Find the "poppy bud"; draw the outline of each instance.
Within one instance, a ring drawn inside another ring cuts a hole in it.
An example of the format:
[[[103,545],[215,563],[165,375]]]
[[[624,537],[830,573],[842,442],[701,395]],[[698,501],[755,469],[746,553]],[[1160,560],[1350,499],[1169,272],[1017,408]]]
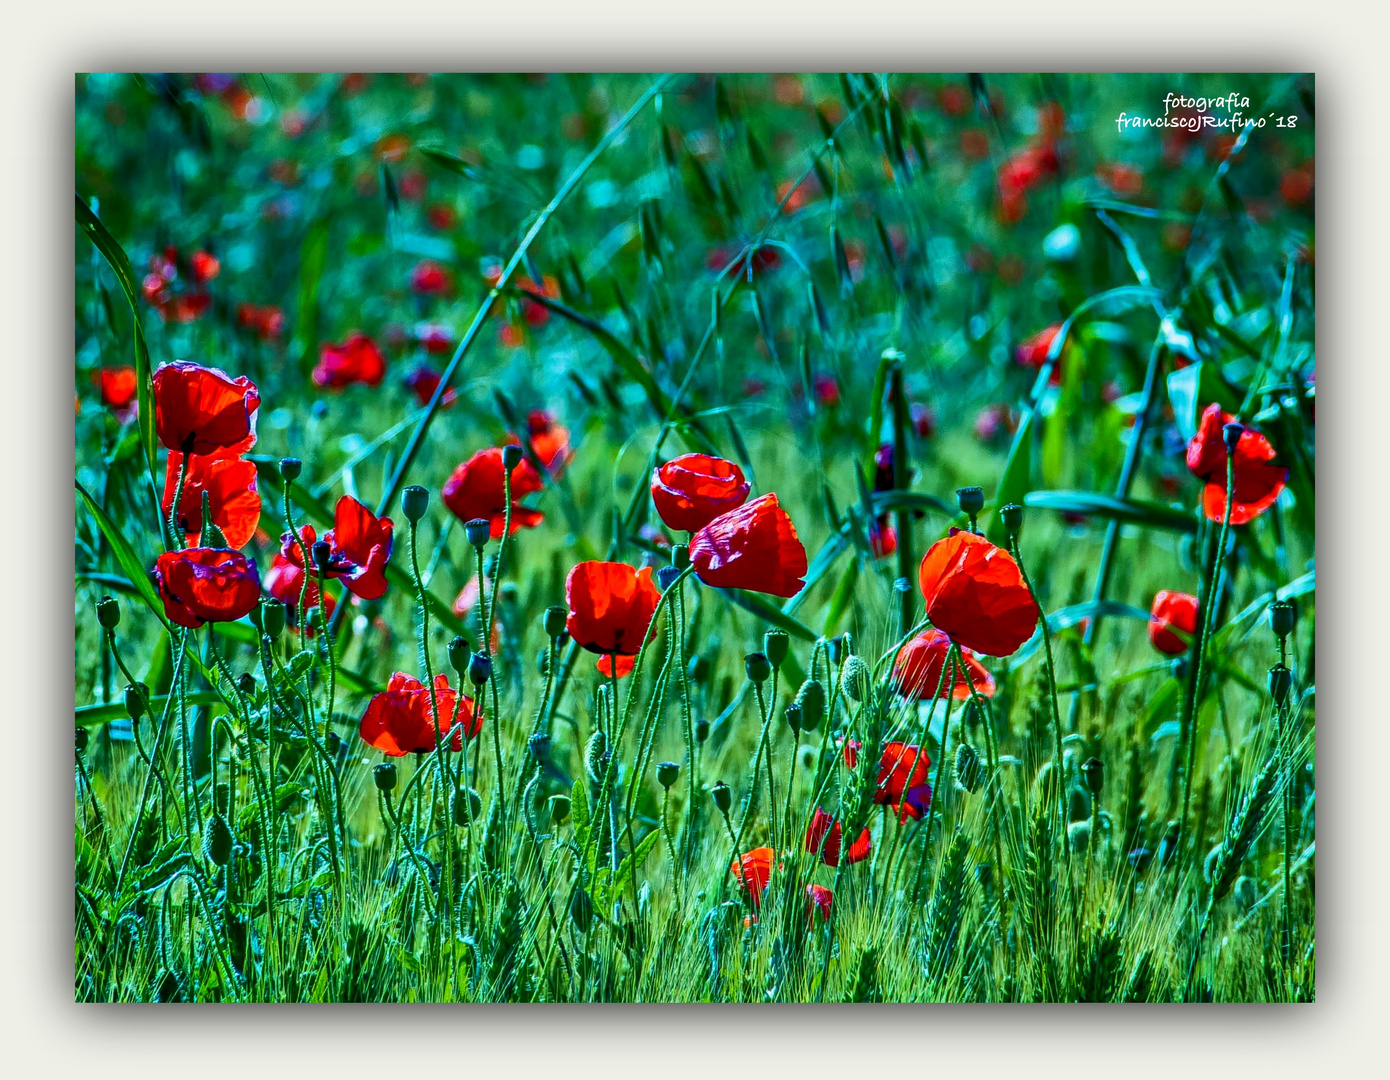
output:
[[[311,555],[316,568],[322,574],[327,574],[331,561],[332,549],[330,544],[324,540],[317,540],[311,547]]]
[[[710,722],[706,719],[699,719],[694,726],[694,734],[697,742],[703,744],[708,738],[710,731]]]
[[[1277,706],[1282,707],[1287,699],[1292,683],[1291,671],[1284,664],[1277,664],[1269,669],[1268,678],[1268,687],[1271,696]]]
[[[963,790],[972,794],[978,790],[983,778],[983,772],[977,751],[969,743],[961,743],[957,749],[954,762],[954,773],[957,785]]]
[[[788,655],[790,645],[789,636],[785,631],[778,629],[769,629],[764,636],[764,653],[775,668],[780,668]]]
[[[801,710],[801,718],[802,730],[813,731],[819,726],[825,715],[827,701],[825,689],[818,680],[809,679],[803,683],[794,700]]]
[[[76,753],[80,754],[84,752],[89,742],[89,733],[86,728],[76,728],[74,743]]]
[[[722,781],[717,781],[711,789],[711,795],[715,804],[721,815],[727,815],[731,806],[732,798],[731,791],[727,784]]]
[[[273,640],[279,637],[285,626],[286,620],[286,611],[284,606],[280,601],[271,600],[262,602],[260,609],[262,627],[264,634]]]
[[[126,687],[124,697],[126,709],[132,721],[137,723],[145,713],[145,700],[143,692],[145,689],[143,684],[133,684]]]
[[[561,605],[552,605],[546,609],[544,616],[544,628],[547,635],[553,639],[558,637],[565,632],[568,613],[567,609]]]
[[[1023,507],[1016,503],[1009,503],[1000,510],[1000,519],[1009,537],[1017,537],[1021,528],[1023,513]]]
[[[570,817],[572,805],[570,796],[563,794],[556,794],[549,797],[550,817],[552,823],[557,825],[562,824]]]
[[[402,511],[410,523],[416,523],[423,518],[429,507],[429,493],[424,487],[417,485],[410,485],[403,490],[401,498]]]
[[[551,736],[542,732],[538,732],[528,737],[528,749],[532,756],[539,762],[544,763],[549,760],[551,745]]]
[[[679,774],[679,766],[676,762],[664,761],[657,764],[656,773],[657,779],[663,788],[669,790],[675,783]]]
[[[483,548],[487,543],[490,537],[491,525],[487,519],[481,518],[475,518],[465,522],[465,534],[468,544],[477,549]]]
[[[470,680],[475,686],[479,687],[487,683],[491,677],[492,671],[492,662],[490,656],[483,652],[477,652],[471,658],[468,665],[468,675]]]
[[[1173,660],[1170,665],[1170,673],[1171,677],[1181,682],[1186,680],[1188,675],[1189,667],[1188,661],[1186,657],[1178,657]]]
[[[455,636],[448,645],[448,652],[450,663],[456,673],[462,676],[468,672],[472,650],[470,644],[467,639],[461,636]]]
[[[586,773],[592,783],[597,784],[601,783],[608,759],[606,737],[603,730],[599,729],[594,731],[586,744],[584,759]]]
[[[286,457],[279,460],[279,472],[286,483],[291,483],[299,477],[302,471],[302,463],[298,458]]]
[[[569,906],[570,917],[576,928],[581,933],[587,933],[592,923],[593,915],[593,905],[588,893],[582,889],[576,889]]]
[[[1270,616],[1271,626],[1276,637],[1283,639],[1288,637],[1295,629],[1297,618],[1297,609],[1291,601],[1278,601],[1270,606]]]
[[[785,717],[788,725],[795,734],[799,734],[802,728],[803,722],[802,708],[794,700],[785,707]]]
[[[707,680],[710,672],[711,665],[708,656],[698,654],[691,658],[688,668],[688,676],[695,683],[702,684]]]
[[[224,866],[229,861],[235,840],[225,819],[220,813],[213,815],[204,834],[202,847],[204,856],[215,865]]]
[[[868,698],[870,691],[871,673],[866,662],[857,655],[851,655],[842,668],[842,684],[847,695],[855,702],[863,702]]]
[[[675,544],[671,549],[671,564],[682,571],[690,565],[689,546],[684,544]]]
[[[376,765],[373,770],[373,778],[376,788],[382,792],[389,792],[395,788],[397,780],[397,771],[395,765],[389,762],[383,762]]]
[[[99,623],[105,630],[114,630],[119,623],[120,615],[119,603],[112,597],[107,595],[100,598],[96,605],[96,611]]]
[[[244,672],[238,677],[237,684],[238,689],[243,695],[248,696],[254,694],[256,686],[254,677],[248,672]]]
[[[1224,425],[1222,431],[1223,441],[1228,454],[1234,454],[1244,431],[1244,426],[1235,420]]]
[[[456,826],[466,828],[482,814],[482,801],[479,795],[472,787],[456,789],[453,795],[451,810],[453,820]]]
[[[1084,853],[1091,845],[1091,823],[1089,818],[1071,822],[1068,827],[1068,838],[1072,852],[1079,854]]]
[[[663,592],[670,588],[680,576],[681,570],[676,567],[671,565],[661,567],[657,570],[656,577],[657,583],[659,587]]]
[[[745,655],[745,668],[748,679],[754,683],[760,685],[770,677],[772,670],[772,666],[767,656],[760,652],[753,652]]]
[[[506,471],[510,473],[520,465],[524,456],[522,448],[515,444],[508,444],[502,448],[502,462]]]
[[[984,506],[984,496],[982,488],[974,486],[956,489],[959,510],[973,519],[980,513]]]
[[[1102,793],[1104,778],[1104,765],[1098,758],[1090,757],[1081,767],[1082,781],[1088,792],[1093,796],[1098,796]]]

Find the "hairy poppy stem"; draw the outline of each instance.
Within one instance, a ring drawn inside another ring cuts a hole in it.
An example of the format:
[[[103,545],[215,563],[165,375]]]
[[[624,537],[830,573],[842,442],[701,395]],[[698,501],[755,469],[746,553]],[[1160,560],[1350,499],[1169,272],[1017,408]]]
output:
[[[911,901],[915,904],[920,891],[926,859],[926,851],[930,843],[930,834],[940,796],[941,785],[946,758],[950,718],[955,682],[955,645],[953,641],[942,668],[932,700],[932,711],[948,685],[951,691],[946,694],[945,716],[943,722],[941,749],[934,785],[923,830],[924,839]],[[918,751],[908,772],[909,778],[913,775],[921,749],[929,732],[930,713],[919,737]]]
[[[182,456],[172,505],[170,511],[168,522],[172,547],[168,550],[178,550],[184,547],[185,534],[178,526],[179,509],[189,469],[189,464],[192,454],[185,452]]]

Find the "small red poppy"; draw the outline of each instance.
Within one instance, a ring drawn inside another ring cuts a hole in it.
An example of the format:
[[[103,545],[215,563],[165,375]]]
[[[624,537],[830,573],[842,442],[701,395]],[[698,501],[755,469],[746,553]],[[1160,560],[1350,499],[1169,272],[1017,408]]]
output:
[[[725,459],[698,453],[689,453],[666,462],[654,470],[651,482],[652,499],[658,514],[667,526],[676,531],[695,532],[718,516],[736,508],[744,503],[751,489],[738,465]]]
[[[624,563],[596,561],[585,561],[574,565],[566,579],[566,601],[569,611],[566,628],[576,643],[590,651],[601,654],[616,653],[632,657],[639,651],[646,636],[660,599],[649,566],[638,570]]]
[[[613,666],[610,655],[602,655],[597,658],[596,665],[597,670],[606,678],[623,678],[629,675],[635,667],[635,656],[616,654],[616,676],[613,675]]]
[[[689,548],[691,562],[700,580],[713,587],[738,588],[784,597],[794,596],[803,586],[808,564],[805,550],[788,515],[780,506],[776,495],[770,493],[713,519],[692,536]]]
[[[202,249],[194,252],[190,259],[190,265],[193,279],[199,283],[204,283],[217,277],[220,272],[220,261],[214,256]]]
[[[951,534],[931,546],[919,567],[919,582],[926,601],[926,613],[933,625],[963,647],[991,656],[1009,656],[1031,637],[1039,617],[1039,610],[1022,578],[1020,570],[1009,553],[974,533],[953,530]]]
[[[257,470],[254,464],[240,458],[191,455],[177,514],[178,524],[189,546],[197,545],[202,525],[202,494],[207,491],[211,520],[222,532],[228,547],[240,549],[249,541],[259,525],[261,501],[256,485]],[[172,510],[179,474],[183,466],[184,455],[172,450],[168,456],[162,504],[163,515],[167,518]]]
[[[389,517],[377,517],[366,507],[351,496],[342,495],[335,506],[334,527],[326,531],[323,538],[330,546],[330,559],[323,576],[329,579],[341,579],[348,590],[363,600],[379,599],[388,590],[384,571],[392,550],[394,524]],[[297,566],[304,566],[301,546],[287,530],[281,537],[281,554]],[[314,527],[306,524],[299,529],[306,549],[312,549],[317,537]]]
[[[439,735],[453,731],[445,749],[459,751],[463,749],[465,734],[468,739],[474,739],[481,729],[483,718],[473,699],[450,688],[446,676],[442,673],[435,676],[433,693],[419,680],[401,671],[391,676],[386,689],[372,698],[360,722],[359,734],[363,741],[391,757],[436,751]],[[439,720],[437,729],[434,720],[436,706]]]
[[[574,456],[570,445],[568,429],[559,423],[549,410],[535,409],[527,414],[527,430],[532,449],[551,477],[557,477]],[[509,442],[519,444],[520,440],[514,435],[510,435]]]
[[[903,697],[919,700],[932,699],[942,679],[942,672],[950,647],[950,638],[939,629],[929,628],[911,639],[899,652],[893,668],[892,681],[894,690]],[[958,701],[966,700],[971,696],[970,685],[982,696],[993,697],[996,687],[994,679],[972,654],[963,649],[962,654],[969,680],[957,668],[952,684],[942,688],[941,698],[948,695]]]
[[[1182,632],[1190,639],[1197,631],[1198,599],[1194,595],[1178,591],[1160,590],[1154,597],[1148,631],[1151,644],[1160,651],[1169,655],[1180,655],[1188,649],[1188,642],[1173,633],[1173,628]]]
[[[818,912],[823,920],[829,920],[833,899],[833,893],[831,889],[817,884],[809,884],[807,888],[808,906],[808,918],[812,917]]]
[[[238,307],[238,324],[251,330],[263,340],[274,340],[279,338],[284,326],[284,317],[281,308],[272,305],[260,306],[242,302]]]
[[[161,554],[153,571],[154,582],[168,618],[180,626],[196,629],[208,622],[230,622],[242,618],[255,607],[260,595],[260,581],[255,565],[241,553],[225,548],[186,548]]]
[[[200,455],[245,453],[256,442],[255,419],[260,400],[258,390],[244,375],[234,380],[220,370],[184,361],[177,361],[160,366],[153,374],[156,434],[167,449]]]
[[[885,514],[871,521],[868,531],[868,535],[871,552],[875,558],[885,558],[895,553],[897,549],[897,531]]]
[[[748,895],[750,903],[755,912],[759,909],[762,895],[770,880],[776,851],[770,847],[764,846],[753,849],[741,855],[731,863],[731,870]]]
[[[1015,350],[1015,360],[1019,365],[1038,369],[1042,367],[1046,361],[1049,352],[1056,337],[1062,328],[1061,324],[1055,324],[1047,327],[1021,342]]]
[[[1276,455],[1274,448],[1263,434],[1246,427],[1241,435],[1234,453],[1234,487],[1230,523],[1236,525],[1248,523],[1275,503],[1287,482],[1288,469],[1272,464]],[[1210,521],[1221,522],[1226,512],[1226,481],[1227,453],[1223,439],[1223,427],[1235,419],[1213,402],[1203,413],[1198,431],[1187,447],[1186,459],[1189,470],[1206,484],[1203,496],[1203,512]]]
[[[320,359],[313,371],[313,380],[317,386],[338,389],[359,383],[370,386],[380,385],[385,373],[385,360],[374,341],[363,333],[354,331],[341,343],[325,343],[320,346]]]
[[[121,411],[129,409],[135,401],[138,389],[135,368],[130,366],[103,368],[98,372],[98,382],[103,405]]]
[[[432,399],[442,377],[441,373],[428,365],[422,364],[409,371],[405,379],[405,384],[414,394],[421,405],[427,405]],[[454,388],[448,388],[442,397],[441,402],[442,407],[450,407],[455,401],[457,396]]]
[[[422,322],[415,325],[414,333],[417,340],[427,353],[435,354],[451,352],[454,344],[453,333],[450,327],[445,324]]]
[[[265,592],[285,605],[287,617],[292,627],[298,623],[297,611],[303,589],[304,573],[302,568],[276,552],[270,568],[261,579]],[[320,596],[317,581],[310,577],[305,607],[310,611],[319,606]],[[337,605],[331,593],[326,599],[324,607],[325,618],[331,618]],[[311,635],[317,630],[312,616],[307,622],[307,633]]]
[[[429,260],[421,260],[412,270],[410,276],[410,287],[415,292],[424,295],[440,295],[448,292],[451,287],[451,279],[446,269],[437,263]]]
[[[807,852],[818,855],[827,866],[837,867],[840,861],[842,844],[842,830],[841,823],[817,806],[805,834],[804,847]],[[872,836],[865,827],[855,842],[849,848],[845,858],[849,865],[867,859],[872,851]]]
[[[456,468],[444,485],[442,495],[445,505],[463,522],[483,517],[491,522],[490,536],[499,540],[504,533],[506,505],[504,482],[506,474],[502,459],[502,449],[497,446],[479,451]],[[545,517],[540,511],[520,505],[518,500],[542,490],[541,478],[532,465],[524,459],[513,471],[511,478],[512,509],[511,516],[511,532],[539,525]]]
[[[917,745],[890,741],[885,747],[879,763],[874,800],[875,805],[889,804],[897,814],[900,822],[918,817],[927,810],[930,804],[932,789],[928,781],[930,760],[925,750]]]

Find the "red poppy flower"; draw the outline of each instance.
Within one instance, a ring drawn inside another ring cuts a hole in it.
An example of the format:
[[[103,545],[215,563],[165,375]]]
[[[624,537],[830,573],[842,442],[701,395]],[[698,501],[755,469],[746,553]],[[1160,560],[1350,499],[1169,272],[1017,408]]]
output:
[[[596,669],[606,678],[623,678],[629,675],[635,667],[635,656],[616,654],[616,676],[613,675],[613,666],[610,655],[600,655],[596,662]]]
[[[451,328],[445,324],[421,322],[416,324],[414,332],[416,339],[427,352],[433,354],[446,353],[452,351],[454,342]]]
[[[624,563],[595,561],[585,561],[574,565],[566,579],[566,601],[569,611],[566,628],[576,643],[590,651],[602,654],[614,652],[633,657],[640,649],[661,598],[648,567],[637,570]]]
[[[691,561],[700,580],[713,587],[746,589],[782,597],[792,597],[803,587],[808,564],[805,550],[789,517],[779,504],[776,495],[769,493],[712,520],[693,535],[689,547]]]
[[[255,417],[261,399],[256,388],[244,375],[234,380],[220,370],[184,361],[160,365],[153,375],[156,434],[167,449],[200,455],[223,454],[237,455],[249,450],[256,442]]]
[[[196,629],[208,622],[231,622],[245,616],[255,607],[260,595],[260,581],[255,565],[242,554],[227,548],[198,547],[163,553],[158,558],[153,573],[154,582],[168,618],[180,626]]]
[[[888,742],[885,747],[879,763],[874,800],[877,805],[889,804],[897,814],[899,821],[917,818],[928,809],[933,791],[928,781],[930,760],[925,750],[914,744]]]
[[[1234,525],[1245,524],[1272,506],[1285,486],[1288,470],[1272,463],[1276,455],[1268,438],[1247,426],[1241,434],[1234,455],[1234,495],[1229,522]],[[1227,453],[1223,439],[1223,427],[1235,419],[1213,402],[1203,413],[1198,431],[1187,447],[1186,459],[1189,470],[1206,484],[1203,495],[1203,512],[1210,521],[1222,522],[1226,511],[1226,479]]]
[[[320,360],[313,370],[313,379],[316,385],[336,389],[359,383],[370,386],[380,385],[385,373],[385,360],[374,341],[365,334],[354,331],[341,344],[325,343],[320,346]]]
[[[98,372],[97,378],[103,405],[121,411],[129,409],[135,401],[138,389],[135,368],[130,366],[103,368]]]
[[[287,616],[291,626],[298,625],[297,612],[303,587],[304,570],[277,551],[271,566],[262,579],[262,585],[266,593],[285,605]],[[310,577],[305,609],[310,611],[319,606],[320,596],[316,578]],[[337,604],[330,593],[324,602],[324,616],[330,620]],[[306,633],[310,635],[316,633],[315,621],[312,617],[306,620]]]
[[[570,446],[568,429],[561,425],[548,410],[536,409],[529,412],[527,418],[528,435],[533,451],[551,476],[558,476],[573,457],[573,452]],[[512,435],[508,440],[519,444],[519,439]]]
[[[348,495],[342,495],[335,506],[334,527],[326,531],[323,538],[330,546],[330,559],[323,576],[329,579],[342,579],[347,589],[363,600],[379,599],[387,590],[385,568],[391,554],[393,538],[393,521],[388,517],[376,517],[368,508]],[[300,567],[304,565],[300,545],[287,530],[281,537],[281,553],[291,562]],[[304,525],[299,529],[306,549],[311,549],[317,538],[314,526]]]
[[[448,292],[451,286],[450,276],[443,266],[429,260],[421,260],[412,270],[410,276],[410,287],[415,292],[424,295],[440,295]]]
[[[414,394],[421,405],[427,405],[432,399],[442,377],[441,373],[427,365],[421,364],[410,371],[405,378],[405,384]],[[451,406],[456,400],[457,396],[454,388],[448,388],[441,399],[441,405],[445,407]]]
[[[253,331],[263,340],[277,340],[283,330],[284,322],[283,312],[279,307],[271,305],[263,306],[243,303],[238,306],[238,324]]]
[[[691,452],[668,461],[654,470],[651,482],[652,499],[658,514],[667,526],[676,531],[695,532],[717,517],[742,505],[747,498],[750,488],[739,466],[725,459]]]
[[[935,414],[931,407],[922,403],[912,403],[910,410],[911,421],[918,437],[924,439],[931,439],[935,432],[937,423]]]
[[[948,635],[932,627],[919,634],[908,642],[899,653],[893,668],[892,683],[896,692],[903,697],[919,700],[929,700],[936,694],[950,645]],[[992,697],[996,688],[994,679],[972,654],[963,649],[962,655],[969,678],[969,684],[959,669],[955,671],[952,685],[943,687],[940,698],[949,695],[959,702],[970,698],[970,683],[981,696]]]
[[[764,846],[753,849],[743,854],[731,863],[731,870],[748,894],[751,905],[755,912],[759,909],[762,894],[770,880],[775,854],[773,848]]]
[[[473,699],[450,688],[444,673],[435,676],[433,695],[419,680],[402,672],[396,672],[391,676],[386,689],[372,698],[360,722],[359,734],[363,741],[391,757],[436,751],[439,735],[452,730],[452,736],[445,749],[461,752],[465,735],[470,739],[475,738],[481,729],[483,718]],[[436,706],[440,723],[436,729],[434,720]]]
[[[951,535],[935,543],[924,556],[919,571],[919,582],[926,601],[926,613],[933,625],[963,647],[991,656],[1008,656],[1017,650],[1034,632],[1040,613],[1011,555],[982,537],[968,532],[952,530]]]
[[[154,302],[162,321],[182,324],[192,322],[202,316],[210,306],[211,298],[207,293],[199,292],[177,294],[171,298],[163,292]]]
[[[1046,361],[1048,353],[1057,335],[1062,329],[1061,324],[1053,324],[1036,333],[1019,344],[1015,351],[1016,364],[1037,369],[1041,368]]]
[[[805,835],[804,847],[807,852],[818,855],[827,866],[838,867],[841,858],[842,834],[841,823],[817,806]],[[872,852],[872,836],[866,827],[845,854],[848,865],[867,859]]]
[[[501,447],[482,449],[456,468],[444,485],[442,495],[445,505],[463,522],[482,517],[491,521],[491,538],[500,539],[504,533],[506,504],[504,483],[505,475]],[[532,465],[524,459],[513,471],[511,478],[511,532],[540,525],[545,516],[539,511],[520,505],[518,500],[542,490],[541,478]]]
[[[808,904],[808,920],[818,911],[824,920],[829,920],[833,898],[833,893],[831,889],[817,884],[809,884],[807,888]]]
[[[886,514],[875,519],[870,523],[868,534],[871,552],[875,558],[884,558],[896,552],[897,548],[897,534],[895,528],[890,522]]]
[[[220,262],[216,257],[205,251],[199,250],[193,253],[190,260],[190,265],[193,279],[199,283],[204,283],[218,276],[220,272]]]
[[[177,514],[178,524],[189,546],[197,545],[202,525],[202,494],[207,491],[212,522],[222,531],[228,547],[240,549],[249,541],[259,524],[261,501],[256,485],[257,471],[255,464],[239,458],[191,455]],[[162,504],[163,513],[167,519],[171,511],[185,455],[172,450],[168,456]]]
[[[1190,639],[1197,631],[1198,599],[1194,595],[1178,591],[1160,590],[1154,597],[1148,631],[1151,644],[1160,651],[1169,655],[1180,655],[1188,649],[1188,642],[1173,633],[1173,628],[1182,632]]]

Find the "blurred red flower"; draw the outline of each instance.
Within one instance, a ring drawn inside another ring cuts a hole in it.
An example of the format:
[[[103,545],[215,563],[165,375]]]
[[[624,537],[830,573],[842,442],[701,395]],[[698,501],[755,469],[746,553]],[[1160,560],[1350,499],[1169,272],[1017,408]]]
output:
[[[400,671],[391,676],[386,689],[372,697],[360,722],[359,735],[364,742],[390,756],[434,752],[441,736],[453,731],[444,748],[456,752],[463,750],[464,736],[472,740],[479,732],[484,720],[473,699],[450,688],[445,673],[435,675],[433,692],[417,679]],[[438,727],[434,726],[437,708]]]
[[[900,651],[893,667],[892,682],[894,690],[903,697],[919,700],[928,700],[936,696],[950,644],[948,636],[939,629],[930,628],[915,636]],[[948,695],[959,702],[971,697],[970,687],[972,683],[977,693],[986,697],[994,696],[996,686],[993,677],[971,653],[963,649],[962,654],[969,680],[957,669],[951,682],[942,688],[941,698]]]
[[[1008,656],[1017,650],[1034,633],[1040,613],[1011,554],[973,533],[953,530],[951,534],[931,546],[919,567],[919,582],[926,601],[926,613],[933,625],[963,647],[991,656]]]
[[[762,894],[769,883],[775,858],[775,851],[772,847],[762,846],[741,855],[731,863],[731,870],[748,895],[750,903],[755,912],[759,909]]]
[[[1247,523],[1272,506],[1285,486],[1289,470],[1273,463],[1276,453],[1267,437],[1246,426],[1234,451],[1233,494],[1230,523],[1236,526]],[[1213,402],[1203,413],[1198,431],[1187,447],[1186,460],[1189,470],[1206,484],[1203,496],[1203,512],[1210,521],[1221,522],[1226,512],[1226,483],[1227,453],[1223,438],[1223,427],[1236,419]]]
[[[1171,631],[1176,629],[1191,637],[1197,632],[1198,600],[1194,595],[1177,591],[1161,590],[1154,595],[1148,632],[1151,644],[1160,651],[1169,655],[1180,655],[1187,650],[1189,644]]]
[[[897,815],[899,822],[917,818],[929,808],[933,789],[928,782],[930,760],[925,750],[917,745],[890,741],[885,746],[879,763],[874,798],[875,805],[889,804]]]
[[[217,277],[220,272],[220,262],[216,257],[205,251],[199,250],[194,252],[190,259],[191,274],[194,280],[199,283],[204,283]]]
[[[548,410],[534,409],[527,414],[527,434],[533,451],[550,477],[558,477],[574,455],[569,442],[569,432]],[[520,445],[521,439],[513,433],[508,439],[509,443]]]
[[[167,449],[200,455],[217,454],[240,454],[251,448],[256,441],[255,417],[260,401],[256,387],[244,375],[233,380],[225,372],[186,361],[176,361],[161,365],[153,374],[156,434]]]
[[[500,540],[505,528],[506,497],[504,485],[505,473],[500,446],[479,451],[455,469],[444,485],[441,495],[445,504],[462,522],[483,517],[491,522],[491,538]],[[545,517],[541,512],[519,504],[518,500],[542,490],[541,478],[532,465],[523,458],[511,475],[511,530],[513,534],[523,527],[531,528],[540,524]]]
[[[250,613],[260,598],[260,581],[255,565],[242,554],[227,548],[197,547],[162,553],[158,558],[153,573],[153,579],[167,617],[176,624],[191,629],[199,628],[207,622],[232,622]]]
[[[833,893],[831,889],[817,884],[809,884],[807,888],[808,904],[808,918],[813,917],[818,910],[823,920],[829,920],[833,899]]]
[[[886,514],[871,521],[868,530],[868,535],[871,552],[875,558],[885,558],[895,553],[897,549],[897,533],[895,528],[888,519]]]
[[[256,486],[257,470],[254,464],[239,458],[192,455],[189,460],[177,516],[178,525],[189,546],[197,545],[202,525],[202,493],[208,493],[211,520],[222,532],[228,547],[238,549],[244,546],[255,532],[260,520],[261,500]],[[166,478],[162,500],[162,511],[166,518],[170,515],[184,458],[180,452],[170,451],[166,467]]]
[[[334,527],[325,532],[323,540],[330,545],[330,557],[323,576],[328,579],[341,579],[348,590],[365,601],[380,598],[387,590],[385,569],[392,550],[394,525],[391,517],[376,517],[366,506],[350,496],[342,495],[335,506]],[[304,566],[301,546],[288,529],[281,537],[281,554],[300,568]],[[312,560],[312,548],[317,538],[314,526],[306,524],[300,527],[300,534]]]
[[[808,853],[817,854],[826,865],[836,868],[840,862],[842,842],[842,827],[839,821],[817,806],[808,826],[804,841],[804,848]],[[868,829],[864,828],[856,841],[851,845],[846,854],[847,864],[853,864],[868,858],[872,850],[872,838]]]
[[[131,365],[111,368],[102,368],[96,375],[96,381],[99,387],[102,405],[112,408],[123,422],[134,414],[138,389],[135,369]]]
[[[428,354],[440,354],[452,351],[454,342],[451,328],[445,324],[422,322],[415,325],[415,337]]]
[[[910,415],[914,430],[918,437],[925,440],[933,437],[936,430],[936,416],[931,407],[923,403],[912,403],[910,407]]]
[[[442,295],[450,291],[452,284],[448,271],[442,265],[430,260],[421,260],[412,269],[410,276],[410,286],[413,291],[422,295]]]
[[[385,360],[374,341],[368,335],[354,331],[341,343],[324,343],[320,345],[319,360],[312,373],[314,383],[321,387],[340,389],[356,383],[372,386],[380,385],[385,373]]]
[[[790,598],[803,588],[808,564],[805,550],[788,515],[780,506],[776,495],[770,493],[715,518],[693,534],[689,547],[690,559],[700,580],[714,587],[743,589]]]
[[[591,652],[632,656],[639,652],[661,598],[648,567],[637,570],[623,562],[585,561],[575,565],[568,574],[565,587],[568,614],[566,628],[575,642]]]
[[[428,365],[422,364],[412,369],[405,377],[404,383],[413,393],[422,406],[428,404],[436,390],[442,377],[441,373]],[[446,390],[441,400],[441,405],[445,407],[451,406],[457,399],[456,391],[452,387]]]
[[[658,514],[667,526],[676,531],[695,532],[718,516],[743,504],[747,498],[750,488],[739,465],[725,459],[699,453],[689,453],[670,460],[654,470],[651,482],[652,499]]]
[[[1018,345],[1015,351],[1015,360],[1018,365],[1039,369],[1044,365],[1054,340],[1062,328],[1061,324],[1055,324],[1045,328],[1026,339]]]
[[[251,330],[263,340],[277,340],[283,331],[284,321],[283,313],[279,307],[273,305],[259,306],[247,303],[243,303],[238,306],[238,324]]]

